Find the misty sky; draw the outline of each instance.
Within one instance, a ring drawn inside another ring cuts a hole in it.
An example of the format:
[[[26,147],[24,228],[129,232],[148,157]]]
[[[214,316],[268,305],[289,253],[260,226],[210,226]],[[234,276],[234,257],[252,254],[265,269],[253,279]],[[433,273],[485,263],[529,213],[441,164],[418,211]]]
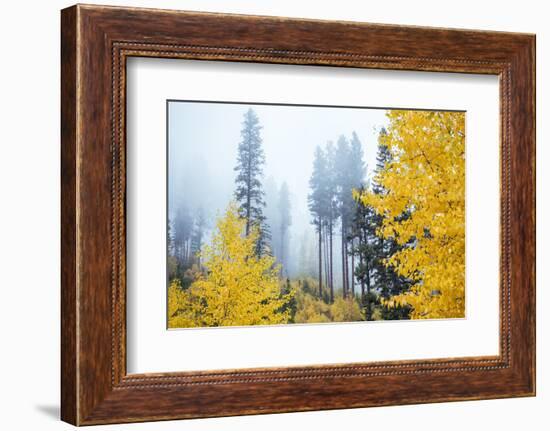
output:
[[[343,134],[350,139],[352,132],[356,132],[362,143],[367,167],[367,176],[371,174],[375,164],[378,134],[381,128],[387,126],[386,110],[382,109],[315,107],[240,104],[223,104],[199,102],[179,102],[169,102],[169,128],[168,169],[169,217],[173,216],[179,205],[184,201],[191,210],[201,206],[206,210],[213,226],[217,215],[221,214],[233,196],[236,158],[244,112],[251,107],[256,111],[262,126],[261,133],[266,162],[264,166],[264,180],[275,181],[278,187],[286,180],[291,193],[292,223],[290,230],[291,251],[294,242],[299,240],[305,230],[312,229],[307,203],[314,151],[317,145],[323,146],[331,139],[335,145],[339,136]]]

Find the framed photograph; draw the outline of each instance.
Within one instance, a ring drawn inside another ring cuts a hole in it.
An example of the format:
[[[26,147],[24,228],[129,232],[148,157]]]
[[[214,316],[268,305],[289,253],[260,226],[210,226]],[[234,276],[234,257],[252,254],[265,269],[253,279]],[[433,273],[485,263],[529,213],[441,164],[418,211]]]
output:
[[[62,154],[62,420],[82,425],[528,396],[535,395],[535,41],[534,35],[81,5],[62,10]]]

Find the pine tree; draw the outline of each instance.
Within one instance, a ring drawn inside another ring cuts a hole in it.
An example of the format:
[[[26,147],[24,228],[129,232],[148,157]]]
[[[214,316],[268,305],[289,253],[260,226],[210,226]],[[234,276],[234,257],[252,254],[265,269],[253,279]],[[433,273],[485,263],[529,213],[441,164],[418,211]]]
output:
[[[363,158],[363,154],[362,145],[356,133],[353,131],[351,141],[348,141],[344,135],[340,136],[338,140],[334,156],[333,168],[334,172],[334,187],[337,212],[340,218],[341,234],[342,283],[344,297],[355,294],[355,238],[352,231],[352,227],[356,204],[353,197],[353,190],[362,186],[365,175],[365,164]]]
[[[351,150],[350,145],[345,136],[341,135],[338,140],[335,157],[335,170],[337,189],[338,208],[341,226],[341,247],[343,296],[347,297],[350,289],[349,276],[348,241],[348,237],[351,220],[354,208],[354,203],[352,194],[353,186],[353,180],[351,168]]]
[[[372,189],[374,193],[379,195],[384,193],[384,187],[380,183],[380,179],[383,172],[387,164],[391,162],[391,153],[387,145],[383,143],[387,133],[386,129],[382,128],[380,132],[379,142],[377,150],[375,174]]]
[[[292,223],[291,214],[290,212],[291,206],[288,185],[284,181],[280,189],[279,194],[278,209],[280,214],[279,219],[279,228],[280,242],[279,259],[282,266],[282,271],[288,276],[287,262],[288,242],[288,230]]]
[[[357,204],[353,200],[353,190],[363,186],[366,168],[363,159],[364,154],[363,152],[362,145],[355,131],[352,134],[348,165],[348,170],[351,187],[349,194],[352,215],[349,218],[353,218],[354,210]],[[356,238],[351,231],[352,227],[352,223],[350,219],[350,231],[348,234],[348,241],[350,245],[351,263],[352,274],[351,275],[351,295],[355,295],[355,249]]]
[[[377,301],[377,296],[387,299],[391,297],[402,293],[410,289],[413,281],[397,274],[393,267],[387,266],[386,260],[402,248],[393,238],[384,238],[378,234],[383,222],[383,217],[371,206],[366,204],[360,199],[356,199],[356,207],[353,221],[352,234],[357,240],[358,244],[353,248],[359,259],[359,264],[355,270],[356,279],[361,283],[361,297],[367,320],[372,320],[372,307]],[[391,153],[385,144],[379,143],[377,151],[377,161],[372,184],[372,193],[379,195],[385,194],[385,189],[378,181],[387,164],[391,162]],[[410,308],[404,305],[390,308],[382,307],[382,319],[392,320],[405,319],[409,318]],[[356,196],[364,195],[368,191],[368,187],[364,186],[356,189]],[[398,217],[407,218],[406,212]],[[370,290],[374,287],[376,288],[376,294]],[[386,132],[382,129],[381,136]]]
[[[414,284],[413,280],[398,274],[394,267],[387,266],[385,261],[395,254],[412,244],[413,240],[408,243],[400,246],[394,237],[383,237],[377,236],[378,244],[378,257],[375,263],[377,275],[377,285],[380,286],[380,294],[382,298],[388,299],[394,296],[403,294],[409,290]],[[383,128],[380,132],[379,141],[376,158],[377,162],[372,190],[375,195],[383,195],[387,192],[380,180],[387,166],[392,160],[392,155],[390,150],[384,142],[388,132]],[[383,307],[383,318],[394,320],[408,319],[410,316],[411,307],[399,304],[394,307]],[[376,229],[381,228],[383,223],[383,217],[371,208],[374,213],[373,217],[376,221]],[[410,216],[410,212],[407,210],[395,218],[404,221]]]
[[[353,249],[353,253],[357,255],[359,259],[359,263],[355,269],[354,274],[361,286],[361,302],[365,312],[366,320],[372,320],[372,308],[375,296],[371,289],[374,286],[378,286],[378,281],[375,277],[380,275],[380,270],[385,270],[385,267],[379,265],[385,257],[382,252],[380,239],[377,235],[377,230],[381,222],[381,217],[369,206],[357,201],[351,229],[351,235],[358,242]],[[357,189],[358,193],[364,193],[367,187],[363,186]]]
[[[261,127],[258,116],[251,107],[244,115],[241,132],[241,141],[238,148],[237,163],[234,169],[237,173],[236,180],[236,188],[234,196],[239,206],[239,213],[245,220],[245,234],[249,235],[253,226],[257,226],[259,233],[256,248],[257,257],[265,254],[268,250],[268,243],[270,236],[263,212],[265,206],[264,193],[262,186],[263,168],[265,158],[262,146]]]
[[[309,183],[311,191],[308,197],[309,210],[313,217],[312,223],[315,227],[318,237],[318,257],[319,299],[323,297],[323,261],[322,257],[323,251],[323,225],[326,214],[327,205],[326,200],[327,195],[326,190],[327,164],[326,158],[324,153],[320,146],[317,146],[314,154],[313,171]]]
[[[336,151],[333,142],[329,141],[326,145],[325,149],[327,164],[326,182],[327,182],[326,188],[327,216],[326,228],[328,239],[328,283],[330,291],[330,303],[334,302],[333,252],[333,239],[334,227],[338,218],[337,207],[337,194],[336,171],[335,163]]]

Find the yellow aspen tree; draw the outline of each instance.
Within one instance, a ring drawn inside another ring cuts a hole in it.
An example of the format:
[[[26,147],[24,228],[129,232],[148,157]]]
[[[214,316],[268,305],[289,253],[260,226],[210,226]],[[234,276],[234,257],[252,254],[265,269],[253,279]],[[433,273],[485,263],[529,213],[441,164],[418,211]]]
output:
[[[337,322],[352,322],[365,320],[358,302],[353,298],[349,298],[337,297],[334,302],[331,306],[331,311],[332,321]]]
[[[199,254],[207,273],[200,275],[187,290],[180,290],[176,293],[178,286],[174,286],[173,292],[169,289],[168,307],[170,327],[236,326],[288,323],[290,312],[283,309],[295,292],[282,294],[278,277],[281,268],[275,262],[275,258],[267,255],[257,256],[256,249],[260,230],[254,224],[250,229],[249,234],[245,235],[246,221],[239,216],[236,204],[231,203],[223,217],[218,220],[216,231],[210,245],[206,245]]]
[[[385,306],[408,305],[412,307],[411,318],[416,319],[465,317],[465,117],[463,112],[448,112],[391,110],[386,113],[390,123],[386,133],[380,135],[380,142],[390,150],[392,159],[376,177],[375,182],[382,186],[384,192],[376,194],[371,191],[354,192],[356,199],[373,208],[384,217],[378,235],[394,238],[401,245],[409,244],[386,260],[386,264],[394,267],[399,274],[417,281],[410,291],[385,301]]]
[[[190,311],[193,309],[190,305],[191,298],[187,291],[183,291],[181,288],[181,283],[178,279],[174,279],[170,284],[168,290],[168,305],[167,309],[168,317],[168,328],[180,328],[196,326],[193,320],[193,313]]]

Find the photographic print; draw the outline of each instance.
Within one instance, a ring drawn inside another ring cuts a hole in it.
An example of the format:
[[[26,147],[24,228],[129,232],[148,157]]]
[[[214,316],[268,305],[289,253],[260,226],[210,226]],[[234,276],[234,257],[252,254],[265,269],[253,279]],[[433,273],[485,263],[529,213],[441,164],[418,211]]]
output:
[[[167,104],[167,326],[173,328],[296,324],[423,319],[465,318],[465,112],[453,111],[169,100]]]

